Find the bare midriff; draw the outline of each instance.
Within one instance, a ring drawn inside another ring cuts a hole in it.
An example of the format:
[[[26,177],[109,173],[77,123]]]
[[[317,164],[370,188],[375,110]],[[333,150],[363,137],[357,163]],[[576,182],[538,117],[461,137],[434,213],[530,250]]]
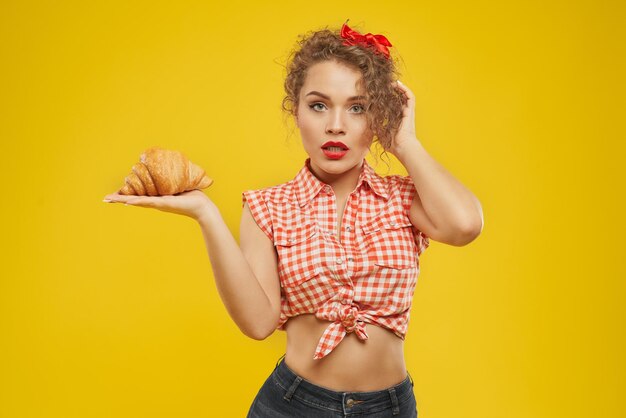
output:
[[[382,390],[400,383],[407,377],[403,348],[404,341],[388,329],[372,324],[365,324],[369,338],[361,341],[354,332],[346,334],[343,340],[326,356],[317,360],[312,359],[321,336],[331,322],[318,319],[312,314],[304,314],[290,318],[285,325],[287,337],[287,348],[284,362],[291,370],[311,383],[336,391],[348,391],[357,392]]]

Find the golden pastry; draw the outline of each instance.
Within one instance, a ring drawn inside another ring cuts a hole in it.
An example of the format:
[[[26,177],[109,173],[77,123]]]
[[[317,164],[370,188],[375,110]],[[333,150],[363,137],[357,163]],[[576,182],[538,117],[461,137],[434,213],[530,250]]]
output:
[[[190,161],[180,151],[168,150],[157,147],[152,147],[140,154],[140,161],[132,167],[132,171],[125,179],[125,184],[117,193],[124,195],[144,195],[153,196],[172,195],[196,189],[203,189],[209,187],[214,181],[206,175],[204,170]]]

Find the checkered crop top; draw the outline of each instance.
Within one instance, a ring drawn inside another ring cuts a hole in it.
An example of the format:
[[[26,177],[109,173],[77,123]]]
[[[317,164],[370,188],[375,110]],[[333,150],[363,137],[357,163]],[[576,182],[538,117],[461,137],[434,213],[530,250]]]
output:
[[[310,170],[308,160],[293,180],[283,184],[258,190],[250,190],[243,193],[243,202],[247,201],[257,225],[273,241],[278,257],[278,266],[281,289],[281,309],[278,330],[284,330],[284,325],[290,317],[302,314],[314,314],[317,318],[330,321],[315,350],[314,359],[324,358],[340,343],[347,333],[354,332],[362,341],[368,338],[366,324],[375,324],[390,330],[404,340],[407,329],[410,309],[419,271],[419,256],[429,245],[429,238],[410,223],[409,210],[416,190],[410,177],[395,175],[381,177],[364,161],[356,188],[349,196],[344,210],[339,241],[337,230],[336,198],[331,187],[315,177]]]

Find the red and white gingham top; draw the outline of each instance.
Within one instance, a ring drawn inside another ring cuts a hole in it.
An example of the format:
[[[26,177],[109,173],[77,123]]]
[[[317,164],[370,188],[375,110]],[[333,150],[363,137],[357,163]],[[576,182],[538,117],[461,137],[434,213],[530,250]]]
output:
[[[410,309],[419,271],[419,256],[429,245],[429,238],[410,223],[409,210],[416,190],[410,177],[395,175],[381,177],[364,161],[356,188],[348,197],[341,225],[341,241],[337,240],[337,221],[336,198],[331,187],[318,179],[311,173],[308,160],[293,180],[283,184],[259,190],[251,190],[243,193],[243,201],[247,201],[256,222],[261,229],[274,243],[278,256],[281,291],[281,309],[278,330],[284,330],[284,324],[291,317],[307,313],[315,314],[317,318],[330,321],[315,350],[314,359],[324,358],[339,344],[348,332],[354,332],[362,341],[368,338],[366,324],[371,323],[387,328],[404,340],[407,329]]]

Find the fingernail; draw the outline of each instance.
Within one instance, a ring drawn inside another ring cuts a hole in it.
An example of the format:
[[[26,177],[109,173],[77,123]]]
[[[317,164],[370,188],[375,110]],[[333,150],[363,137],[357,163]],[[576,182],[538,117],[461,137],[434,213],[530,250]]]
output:
[[[109,203],[114,201],[108,199],[104,199],[103,202],[106,202]]]

